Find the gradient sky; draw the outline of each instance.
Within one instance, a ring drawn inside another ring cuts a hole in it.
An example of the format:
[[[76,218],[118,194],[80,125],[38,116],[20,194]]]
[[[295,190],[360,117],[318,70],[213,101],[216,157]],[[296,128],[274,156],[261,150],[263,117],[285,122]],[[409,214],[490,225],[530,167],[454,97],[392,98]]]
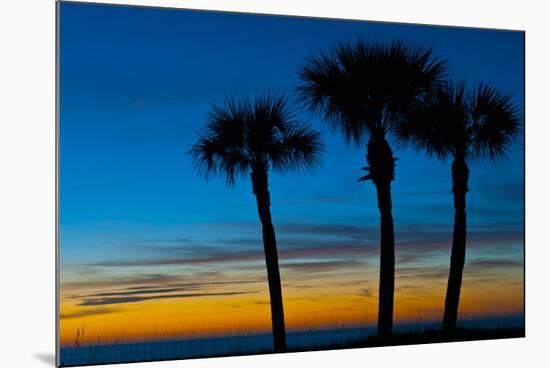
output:
[[[300,111],[293,101],[293,89],[297,84],[297,67],[320,50],[327,50],[336,42],[357,37],[378,41],[399,40],[433,46],[436,54],[449,60],[453,75],[475,82],[486,81],[510,93],[523,111],[524,35],[518,32],[208,12],[61,3],[60,112],[61,342],[69,346],[78,328],[85,326],[88,342],[134,340],[204,334],[231,334],[269,330],[270,320],[266,275],[259,221],[248,177],[229,189],[221,179],[205,181],[197,177],[186,154],[212,105],[230,96],[242,97],[268,91],[287,93],[300,118],[320,130],[327,145],[322,167],[310,176],[271,174],[272,215],[278,238],[287,328],[291,329],[374,324],[377,316],[378,255],[378,214],[373,184],[356,182],[364,165],[364,147],[349,147],[319,119]],[[524,205],[523,142],[511,148],[508,158],[495,165],[488,162],[472,162],[468,212],[469,227],[467,257],[460,310],[462,318],[523,314],[523,215]],[[393,195],[397,258],[395,316],[398,323],[441,319],[448,268],[453,216],[449,162],[435,161],[411,150],[399,151]]]

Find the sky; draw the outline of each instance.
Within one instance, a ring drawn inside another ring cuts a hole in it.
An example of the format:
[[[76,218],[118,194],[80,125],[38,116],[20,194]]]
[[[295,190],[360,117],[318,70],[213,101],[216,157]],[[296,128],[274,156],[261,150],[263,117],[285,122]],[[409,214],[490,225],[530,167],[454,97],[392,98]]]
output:
[[[270,331],[269,298],[260,226],[250,181],[245,177],[229,188],[222,179],[204,180],[193,170],[188,152],[212,107],[230,97],[242,98],[266,92],[285,93],[298,118],[321,132],[326,145],[321,167],[311,174],[270,174],[270,187],[273,219],[278,241],[286,323],[289,330],[374,325],[377,317],[379,219],[373,183],[358,183],[365,160],[365,146],[349,146],[320,119],[299,108],[293,91],[298,83],[297,70],[311,56],[330,49],[335,43],[360,37],[372,41],[401,41],[433,47],[435,54],[450,61],[451,79],[466,78],[469,83],[487,82],[509,93],[523,113],[524,59],[524,35],[520,32],[321,19],[68,3],[60,3],[60,180],[61,344],[72,345],[77,329],[86,329],[85,341],[145,341],[171,336],[223,335]],[[523,315],[524,146],[521,139],[501,162],[471,162],[471,178],[468,196],[468,244],[460,308],[460,319]],[[410,149],[397,151],[396,179],[392,186],[396,242],[396,289],[394,315],[397,324],[441,319],[448,271],[453,215],[449,162],[426,158],[422,153]]]

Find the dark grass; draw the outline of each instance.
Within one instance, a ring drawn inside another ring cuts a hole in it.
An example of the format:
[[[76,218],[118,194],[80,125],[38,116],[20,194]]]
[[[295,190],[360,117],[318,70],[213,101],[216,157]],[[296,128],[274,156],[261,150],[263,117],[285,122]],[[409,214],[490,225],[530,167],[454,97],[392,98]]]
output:
[[[344,347],[345,348],[353,348],[376,347],[403,345],[412,345],[438,343],[458,342],[501,339],[517,338],[521,338],[525,337],[525,332],[523,328],[476,329],[463,329],[458,329],[452,334],[447,334],[440,330],[429,330],[419,333],[411,332],[396,334],[389,339],[381,339],[376,336],[372,336],[360,343]]]
[[[250,355],[267,354],[273,353],[272,338],[270,334],[161,341],[146,343],[124,343],[104,345],[93,345],[61,349],[60,366],[76,366],[188,359]],[[307,331],[288,333],[288,352],[303,352],[325,350],[333,350],[391,346],[501,339],[518,338],[525,337],[525,331],[523,326],[517,327],[485,328],[459,328],[452,334],[447,334],[437,329],[426,329],[420,332],[405,332],[395,333],[390,339],[380,339],[374,333],[374,329],[348,329],[317,331]]]

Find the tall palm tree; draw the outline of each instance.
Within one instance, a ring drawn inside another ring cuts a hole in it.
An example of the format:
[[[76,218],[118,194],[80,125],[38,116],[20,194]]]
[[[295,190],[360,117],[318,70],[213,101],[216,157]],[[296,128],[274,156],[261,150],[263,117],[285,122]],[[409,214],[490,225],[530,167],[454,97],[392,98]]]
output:
[[[399,42],[385,44],[379,43],[367,43],[361,39],[353,42],[338,44],[330,54],[321,54],[310,59],[299,71],[301,83],[298,87],[299,98],[308,108],[324,117],[334,128],[342,131],[346,142],[359,145],[367,143],[366,159],[368,166],[362,169],[369,172],[358,181],[372,180],[377,190],[377,198],[380,215],[380,264],[378,330],[379,337],[386,338],[392,334],[393,316],[395,255],[394,248],[394,232],[392,212],[391,184],[394,179],[396,158],[388,141],[388,136],[393,126],[402,122],[406,111],[420,98],[431,91],[440,81],[446,72],[446,62],[433,56],[432,50],[423,46],[411,47]]]
[[[232,186],[238,176],[243,176],[249,173],[261,223],[270,297],[273,339],[275,352],[286,352],[286,343],[283,304],[275,233],[270,210],[270,195],[268,187],[268,175],[271,170],[282,173],[290,170],[306,172],[319,165],[324,147],[320,137],[320,133],[297,121],[286,105],[284,98],[270,95],[266,95],[255,99],[229,100],[223,105],[214,107],[209,116],[205,127],[190,151],[196,169],[207,177],[213,175],[224,177],[228,185]]]
[[[466,220],[466,195],[468,191],[469,169],[468,163],[477,159],[486,158],[494,162],[504,157],[509,147],[520,135],[520,118],[517,107],[509,96],[486,84],[481,84],[468,93],[465,87],[465,83],[461,81],[444,85],[422,102],[422,107],[415,109],[406,123],[398,126],[395,132],[400,144],[412,143],[418,149],[424,150],[428,156],[434,156],[441,160],[452,159],[452,190],[454,197],[454,224],[449,276],[444,309],[443,330],[451,334],[456,327],[463,271],[465,260],[467,227]]]

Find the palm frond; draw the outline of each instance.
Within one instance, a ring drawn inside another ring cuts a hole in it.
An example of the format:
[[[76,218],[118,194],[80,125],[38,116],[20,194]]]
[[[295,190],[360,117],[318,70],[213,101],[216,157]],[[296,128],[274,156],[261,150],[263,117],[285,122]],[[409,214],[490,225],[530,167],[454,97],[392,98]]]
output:
[[[190,150],[196,170],[207,178],[211,176],[223,176],[229,185],[233,185],[237,176],[259,169],[268,171],[270,167],[279,172],[287,170],[308,171],[318,165],[324,147],[319,133],[308,126],[297,121],[294,114],[288,108],[284,96],[265,94],[253,99],[246,98],[241,100],[229,99],[223,106],[214,106],[205,126],[196,143]]]
[[[233,185],[238,175],[245,174],[252,163],[244,141],[246,117],[250,115],[249,106],[233,100],[227,100],[224,105],[214,107],[208,116],[206,125],[200,134],[197,141],[188,152],[192,155],[193,165],[197,171],[207,179],[211,176],[223,176],[229,185]]]
[[[319,114],[335,128],[342,131],[346,141],[353,143],[362,143],[364,139],[375,130],[388,131],[393,123],[398,121],[399,115],[425,93],[438,84],[446,73],[447,66],[446,62],[434,56],[432,50],[423,46],[409,46],[397,41],[389,44],[371,43],[358,39],[351,42],[337,44],[328,55],[323,53],[311,58],[299,70],[300,84],[297,88],[299,99],[306,107],[315,113]]]
[[[512,102],[510,95],[503,94],[496,89],[485,84],[481,84],[471,93],[466,93],[466,83],[462,80],[439,87],[407,111],[405,118],[394,130],[398,143],[402,147],[412,143],[418,150],[423,150],[429,155],[444,159],[451,155],[462,156],[466,159],[474,159],[480,157],[484,157],[495,160],[503,157],[510,146],[518,139],[520,132],[520,119],[517,106]]]
[[[465,98],[465,81],[441,84],[438,88],[425,95],[407,110],[402,121],[394,127],[394,134],[401,149],[410,144],[418,150],[423,150],[429,156],[434,156],[440,159],[445,159],[459,151],[466,154],[466,125],[468,121],[468,113]]]
[[[494,161],[503,158],[512,144],[518,140],[521,130],[521,121],[518,106],[512,102],[512,95],[502,93],[495,88],[486,84],[480,84],[474,91],[471,96],[472,136],[472,150],[474,155],[478,157],[484,157]]]
[[[302,82],[297,88],[299,101],[306,107],[326,120],[335,129],[341,130],[347,142],[360,143],[367,132],[365,124],[365,114],[369,112],[362,108],[361,94],[357,93],[358,87],[356,83],[342,67],[339,60],[333,55],[327,55],[322,53],[317,57],[311,58],[308,63],[300,68],[299,75]]]
[[[273,169],[279,172],[283,172],[287,170],[294,170],[303,173],[308,172],[321,164],[321,156],[324,151],[324,145],[319,132],[306,125],[298,123],[294,123],[279,130],[281,135],[279,140],[273,142],[270,148],[270,161]]]

